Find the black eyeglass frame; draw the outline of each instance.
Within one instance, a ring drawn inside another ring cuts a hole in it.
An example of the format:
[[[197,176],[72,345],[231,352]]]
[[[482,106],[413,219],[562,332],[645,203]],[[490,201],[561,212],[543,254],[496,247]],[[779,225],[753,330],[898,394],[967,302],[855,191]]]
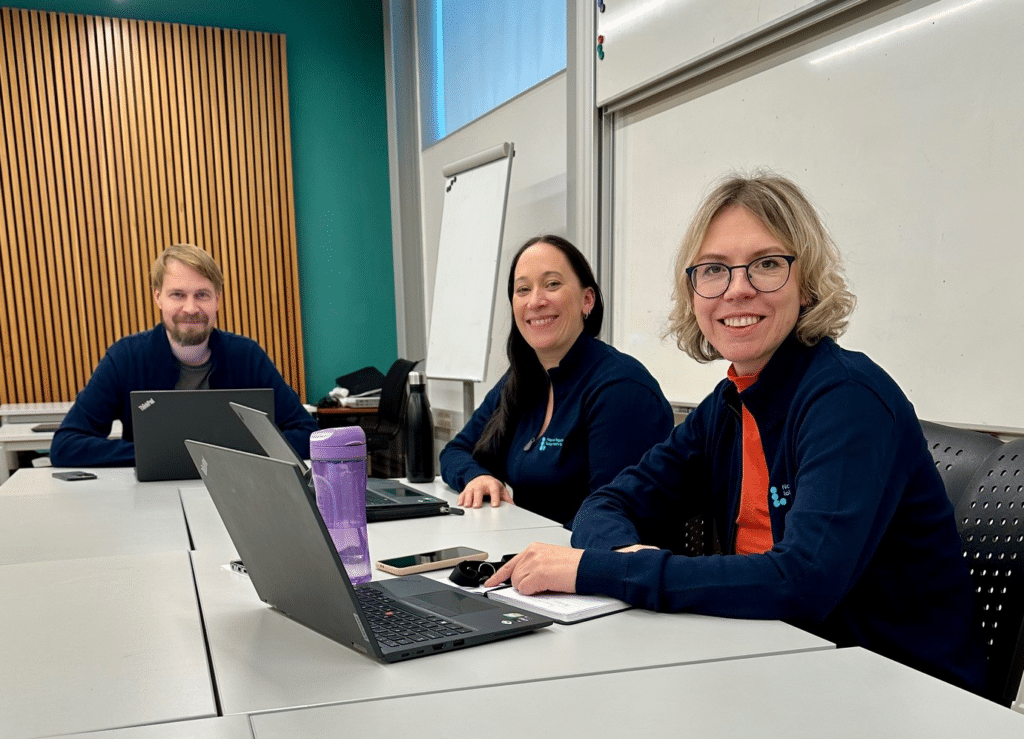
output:
[[[707,299],[719,298],[727,292],[731,282],[733,270],[738,269],[744,269],[749,284],[759,293],[771,293],[780,290],[787,284],[792,272],[792,264],[796,261],[797,257],[793,255],[779,254],[767,254],[756,258],[747,264],[731,266],[720,262],[706,262],[697,264],[685,269],[691,287],[696,294]],[[753,264],[768,258],[777,258],[786,261],[788,268],[786,278],[779,286],[770,290],[762,290],[756,287],[751,279],[750,268]],[[710,296],[704,295],[697,290],[694,274],[697,269],[709,265],[718,265],[728,270],[729,276],[721,292]]]

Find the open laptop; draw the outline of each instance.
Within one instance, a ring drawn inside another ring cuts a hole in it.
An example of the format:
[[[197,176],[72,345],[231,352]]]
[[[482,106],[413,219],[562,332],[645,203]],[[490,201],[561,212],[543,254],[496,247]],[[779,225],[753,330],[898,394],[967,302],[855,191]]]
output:
[[[302,471],[297,464],[189,440],[186,444],[261,600],[308,628],[366,655],[390,663],[489,642],[521,634],[549,625],[551,620],[418,575],[352,585],[322,519]],[[397,635],[400,619],[408,615],[421,625],[404,630],[416,635]]]
[[[394,481],[370,478],[367,482],[366,500],[367,522],[395,520],[447,514],[451,510],[448,502],[436,497]],[[296,464],[304,471],[310,490],[314,488],[311,476],[311,472],[267,414],[231,401],[230,407],[256,440],[267,456]]]
[[[274,390],[258,389],[135,391],[130,393],[137,476],[138,481],[150,481],[198,478],[197,471],[184,445],[187,438],[261,454],[263,450],[227,404],[232,400],[265,411],[271,420],[274,408]]]

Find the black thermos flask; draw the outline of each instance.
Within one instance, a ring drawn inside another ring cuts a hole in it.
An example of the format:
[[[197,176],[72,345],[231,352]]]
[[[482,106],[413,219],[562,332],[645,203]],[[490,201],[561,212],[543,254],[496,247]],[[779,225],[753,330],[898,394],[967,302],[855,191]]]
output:
[[[408,379],[410,388],[406,417],[406,429],[405,450],[406,475],[410,482],[431,482],[435,478],[434,455],[434,437],[432,415],[425,390],[425,379],[422,373],[413,371],[409,373]]]

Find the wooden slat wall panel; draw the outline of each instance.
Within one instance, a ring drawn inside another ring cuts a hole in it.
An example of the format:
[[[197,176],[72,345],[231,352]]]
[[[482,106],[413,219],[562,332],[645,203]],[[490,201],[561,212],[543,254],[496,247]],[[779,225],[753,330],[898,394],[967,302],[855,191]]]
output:
[[[149,268],[154,258],[171,243],[190,242],[209,250],[225,272],[226,289],[217,325],[258,340],[299,395],[305,398],[288,104],[285,39],[283,35],[0,8],[0,403],[73,400],[110,344],[125,335],[151,327],[159,319],[149,290]]]

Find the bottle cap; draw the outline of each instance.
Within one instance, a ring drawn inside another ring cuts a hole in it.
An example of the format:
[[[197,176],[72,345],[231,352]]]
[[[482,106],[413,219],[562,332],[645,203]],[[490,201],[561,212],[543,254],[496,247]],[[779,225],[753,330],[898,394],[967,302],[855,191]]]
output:
[[[366,456],[366,440],[364,430],[358,426],[346,426],[314,431],[310,437],[310,454],[312,460],[343,460],[361,458]]]
[[[425,384],[425,379],[423,374],[417,371],[411,371],[408,376],[408,381],[410,386],[417,386]]]

